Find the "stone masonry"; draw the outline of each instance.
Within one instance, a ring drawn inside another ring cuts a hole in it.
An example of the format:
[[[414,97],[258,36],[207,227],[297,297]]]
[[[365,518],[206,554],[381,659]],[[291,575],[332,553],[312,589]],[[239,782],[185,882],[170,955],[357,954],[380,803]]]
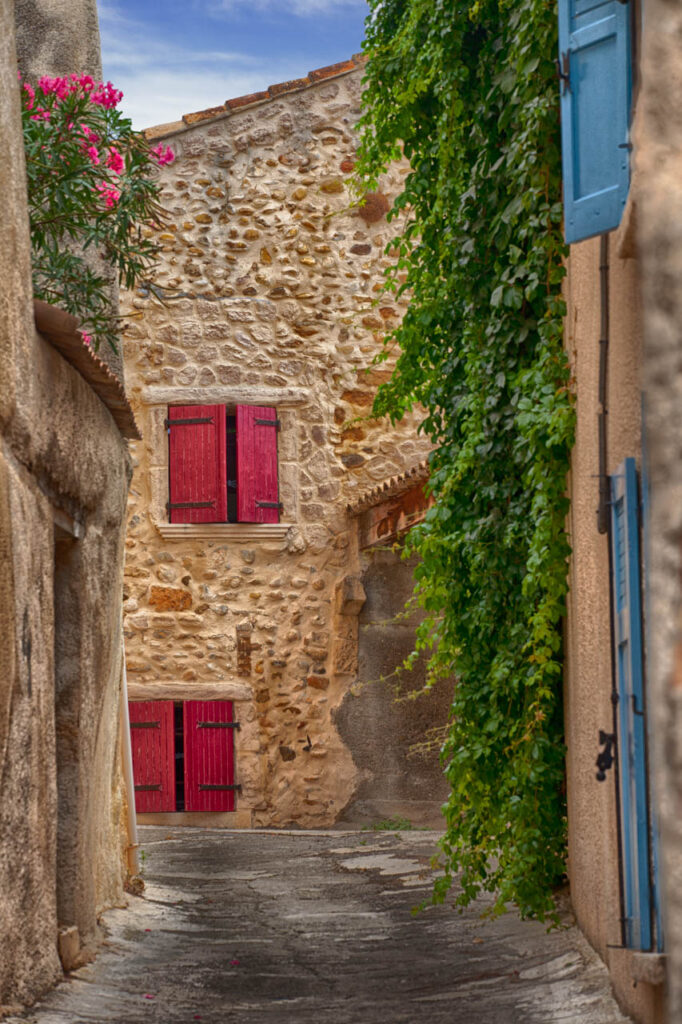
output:
[[[227,817],[236,824],[324,826],[337,820],[362,778],[335,726],[335,713],[357,676],[357,616],[362,606],[357,537],[347,506],[379,482],[418,463],[430,450],[411,416],[395,426],[369,418],[376,385],[390,376],[391,362],[371,368],[385,333],[400,320],[404,304],[381,295],[382,276],[390,261],[384,250],[396,228],[385,217],[407,167],[396,165],[360,207],[349,189],[356,151],[362,69],[357,59],[151,130],[148,135],[172,146],[177,159],[160,170],[167,219],[157,232],[164,251],[154,285],[124,296],[126,379],[144,441],[134,446],[135,471],[129,507],[125,604],[125,629],[131,699],[233,699],[242,728],[236,738],[237,780],[243,787],[236,812]],[[278,447],[281,523],[168,524],[168,442],[163,423],[169,404],[273,405],[281,422]]]

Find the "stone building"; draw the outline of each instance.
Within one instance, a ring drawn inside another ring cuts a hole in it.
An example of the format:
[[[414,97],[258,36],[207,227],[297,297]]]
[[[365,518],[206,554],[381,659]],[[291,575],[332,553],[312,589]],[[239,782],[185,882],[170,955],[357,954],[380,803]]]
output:
[[[157,234],[164,250],[154,286],[124,297],[126,379],[145,441],[135,446],[127,541],[125,631],[140,819],[262,826],[326,826],[345,816],[375,820],[401,810],[420,821],[435,817],[445,792],[435,754],[408,759],[415,716],[445,724],[449,699],[445,686],[424,713],[420,702],[393,705],[385,681],[408,648],[388,642],[358,675],[358,629],[400,630],[391,622],[411,588],[403,572],[390,601],[365,603],[369,562],[396,556],[362,555],[358,513],[363,498],[384,481],[410,472],[429,453],[414,416],[395,426],[369,418],[377,383],[390,377],[391,363],[372,366],[384,334],[401,316],[403,305],[380,293],[393,228],[385,218],[406,167],[394,166],[377,192],[358,205],[349,189],[355,153],[362,70],[359,60],[351,60],[153,129],[147,135],[175,151],[176,160],[160,170],[167,219]],[[366,715],[353,713],[352,702],[398,718],[406,727],[368,736]],[[400,531],[391,528],[368,543],[393,541]],[[221,762],[199,778],[201,757]],[[384,760],[367,749],[373,745],[387,748]],[[378,781],[386,768],[397,789]],[[420,671],[405,686],[420,686]]]
[[[121,900],[125,870],[125,829],[121,830],[124,800],[119,771],[119,718],[121,671],[121,596],[126,498],[131,467],[125,439],[139,436],[120,379],[83,344],[75,318],[32,298],[25,168],[15,45],[14,4],[0,2],[0,429],[0,769],[0,931],[3,945],[0,960],[0,1010],[34,1000],[95,946],[100,910]],[[39,5],[16,4],[16,17],[39,10],[51,21],[52,60],[48,39],[40,68],[24,50],[22,65],[30,74],[71,72],[68,40],[79,39],[80,70],[99,73],[98,39],[83,40],[83,24],[72,21],[87,6],[96,26],[95,3],[64,5],[45,0]]]

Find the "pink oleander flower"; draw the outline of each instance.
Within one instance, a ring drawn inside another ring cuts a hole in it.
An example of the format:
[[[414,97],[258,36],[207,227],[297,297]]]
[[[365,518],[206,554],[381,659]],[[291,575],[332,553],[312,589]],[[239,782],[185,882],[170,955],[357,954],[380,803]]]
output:
[[[35,97],[35,91],[29,83],[23,83],[23,89],[26,93],[28,98],[25,103],[27,109],[29,110],[33,108]]]
[[[80,331],[83,342],[86,346],[90,346],[93,340],[91,335],[85,331]]]
[[[105,201],[105,205],[110,210],[120,198],[120,192],[112,186],[105,182],[100,182],[95,187],[97,191],[101,193]]]
[[[106,161],[106,165],[117,174],[122,173],[125,168],[125,164],[121,153],[114,147],[110,147]]]
[[[161,166],[173,162],[175,158],[175,155],[169,145],[164,149],[163,144],[159,143],[157,146],[152,148],[151,152],[159,166]]]
[[[50,120],[50,111],[46,109],[41,107],[36,107],[36,113],[31,116],[31,120]]]
[[[111,82],[105,83],[99,83],[95,90],[91,94],[90,98],[92,102],[107,108],[115,108],[123,96],[122,91],[115,89]]]
[[[94,80],[91,76],[83,74],[79,79],[77,79],[79,85],[80,85],[84,92],[89,93],[95,88],[95,84]]]
[[[96,132],[91,129],[85,124],[81,124],[80,128],[87,141],[94,145],[99,144],[99,137]]]
[[[86,148],[86,152],[90,160],[93,165],[97,165],[100,163],[100,159],[98,151],[96,147],[93,145]]]

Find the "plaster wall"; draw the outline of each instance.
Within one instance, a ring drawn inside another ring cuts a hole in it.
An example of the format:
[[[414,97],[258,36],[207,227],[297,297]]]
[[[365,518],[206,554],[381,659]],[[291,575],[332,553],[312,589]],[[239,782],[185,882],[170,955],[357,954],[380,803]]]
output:
[[[125,625],[131,697],[190,699],[199,693],[235,700],[242,730],[236,736],[237,780],[243,786],[238,811],[255,825],[328,825],[338,818],[360,782],[358,771],[335,723],[335,713],[357,675],[357,613],[362,603],[353,589],[360,568],[357,538],[345,507],[364,491],[423,459],[430,446],[417,436],[414,416],[395,427],[368,418],[377,383],[390,375],[390,367],[368,371],[386,330],[403,314],[401,304],[377,297],[387,260],[383,250],[394,230],[384,219],[391,196],[397,193],[405,167],[394,167],[364,211],[353,207],[349,181],[355,151],[361,69],[241,109],[237,102],[230,115],[202,116],[159,136],[176,150],[176,161],[160,170],[168,222],[158,235],[164,250],[156,282],[168,295],[163,303],[144,290],[121,300],[129,321],[125,346],[126,378],[145,441],[136,445],[127,539]],[[167,524],[168,447],[163,423],[169,403],[265,404],[278,408],[281,525],[226,524],[192,529]]]
[[[120,643],[120,587],[128,466],[125,444],[105,406],[81,376],[35,331],[30,283],[30,256],[18,90],[15,70],[13,9],[6,0],[0,4],[0,407],[0,709],[0,929],[4,941],[0,967],[0,1009],[32,1001],[58,979],[61,969],[57,951],[58,926],[76,924],[86,945],[96,937],[98,910],[119,899],[122,891],[118,798],[111,781],[116,761]],[[76,563],[55,591],[56,521],[81,526]],[[76,598],[67,612],[62,599],[66,593]]]
[[[682,274],[682,115],[679,99],[682,92],[682,12],[678,4],[664,0],[652,0],[646,4],[640,104],[644,114],[635,139],[635,152],[640,179],[639,224],[645,318],[645,377],[647,396],[646,440],[651,482],[651,539],[650,560],[651,647],[649,681],[653,731],[654,790],[660,824],[665,942],[668,964],[669,1021],[682,1021],[682,492]]]
[[[19,65],[25,77],[37,78],[42,75],[63,76],[74,72],[84,72],[100,79],[102,73],[99,29],[96,0],[14,0],[16,24],[16,48]]]
[[[610,771],[605,782],[597,782],[598,731],[613,732],[611,694],[611,643],[609,613],[609,571],[607,535],[598,533],[599,477],[598,419],[599,341],[601,336],[600,239],[594,238],[571,247],[565,291],[567,305],[565,342],[571,362],[576,399],[577,429],[569,482],[571,507],[568,526],[572,548],[566,634],[565,711],[569,840],[568,867],[572,902],[580,927],[608,965],[619,1002],[641,1022],[661,1020],[661,989],[635,980],[631,952],[614,948],[621,943],[615,780],[615,771]],[[620,230],[609,236],[609,342],[607,402],[607,471],[611,475],[626,456],[634,456],[641,467],[642,335],[639,268],[629,241],[629,209]]]

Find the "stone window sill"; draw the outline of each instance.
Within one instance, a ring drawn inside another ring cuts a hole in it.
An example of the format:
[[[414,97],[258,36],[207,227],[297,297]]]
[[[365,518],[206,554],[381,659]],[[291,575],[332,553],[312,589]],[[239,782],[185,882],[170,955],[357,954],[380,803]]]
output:
[[[296,527],[294,523],[221,523],[213,524],[207,523],[199,524],[155,522],[155,526],[164,540],[178,540],[186,538],[217,539],[238,542],[254,542],[279,539],[284,540],[288,531]]]

